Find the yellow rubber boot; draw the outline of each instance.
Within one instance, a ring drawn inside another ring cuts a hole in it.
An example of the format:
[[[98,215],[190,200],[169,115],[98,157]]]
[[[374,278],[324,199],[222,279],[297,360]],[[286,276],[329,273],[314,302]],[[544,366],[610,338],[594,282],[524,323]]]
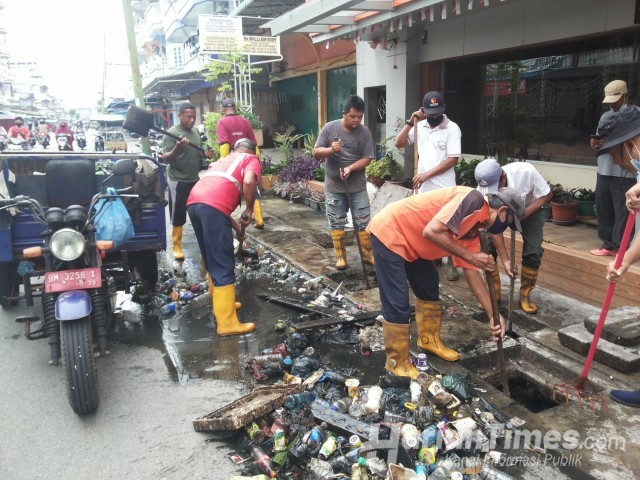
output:
[[[373,254],[371,244],[370,234],[366,231],[359,231],[358,234],[364,262],[365,263],[371,266],[375,266]]]
[[[210,276],[207,273],[206,277],[208,282],[209,288],[209,292],[213,292],[214,287]],[[235,303],[235,307],[236,311],[240,310],[242,307],[242,303],[237,301]],[[211,297],[212,299],[212,293],[210,293]]]
[[[241,323],[237,317],[235,305],[235,288],[233,284],[221,287],[213,287],[212,293],[213,309],[217,327],[217,332],[218,336],[240,335],[252,332],[255,328],[255,323]]]
[[[220,158],[222,158],[228,156],[230,153],[231,148],[229,144],[227,143],[226,143],[222,145],[220,145],[220,150],[219,148],[220,154]]]
[[[184,255],[181,244],[183,230],[183,226],[173,226],[172,231],[172,240],[173,256],[175,260],[184,260]]]
[[[416,299],[415,311],[418,330],[418,339],[417,346],[421,349],[431,353],[447,361],[457,361],[461,356],[455,351],[444,346],[440,337],[442,314],[442,301],[427,301]]]
[[[334,249],[336,257],[336,261],[335,268],[338,270],[343,270],[347,268],[346,255],[345,234],[344,230],[332,230],[331,233]]]
[[[530,299],[530,293],[536,284],[538,273],[538,269],[529,267],[522,265],[520,295],[520,304],[522,309],[525,313],[534,314],[537,312],[538,308],[536,304]]]
[[[386,357],[385,369],[394,375],[401,376],[410,377],[415,380],[420,372],[409,362],[409,352],[410,328],[409,324],[401,324],[393,323],[383,320],[383,334]]]
[[[264,221],[261,203],[257,198],[254,203],[254,209],[253,214],[255,218],[255,220],[254,227],[258,229],[263,229],[264,227]]]

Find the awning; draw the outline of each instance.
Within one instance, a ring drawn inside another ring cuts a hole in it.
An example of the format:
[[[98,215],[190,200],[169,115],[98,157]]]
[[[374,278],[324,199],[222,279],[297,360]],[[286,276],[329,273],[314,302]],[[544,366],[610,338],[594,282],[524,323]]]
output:
[[[281,0],[277,1],[269,0],[244,0],[237,3],[236,8],[230,12],[230,16],[242,16],[243,26],[243,35],[270,35],[267,29],[262,27],[266,20],[271,20],[305,3],[305,0]]]
[[[145,96],[161,96],[171,100],[187,97],[191,93],[203,88],[209,88],[213,83],[205,81],[199,72],[192,71],[169,76],[159,77],[152,81],[149,85],[144,88],[144,92]]]
[[[417,24],[440,22],[472,11],[502,4],[505,0],[334,0],[311,0],[262,25],[262,28],[271,28],[271,34],[277,36],[295,32],[312,34],[311,38],[315,44],[337,39],[375,40],[403,30],[407,30]]]

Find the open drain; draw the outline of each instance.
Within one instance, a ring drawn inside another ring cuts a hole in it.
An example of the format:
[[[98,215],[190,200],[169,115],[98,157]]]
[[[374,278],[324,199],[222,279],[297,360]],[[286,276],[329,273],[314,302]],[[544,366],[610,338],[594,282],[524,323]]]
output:
[[[519,374],[517,370],[509,374],[509,383],[510,398],[524,407],[532,413],[539,413],[561,405],[554,401],[534,382]],[[502,391],[502,386],[500,381],[493,383],[495,387]]]

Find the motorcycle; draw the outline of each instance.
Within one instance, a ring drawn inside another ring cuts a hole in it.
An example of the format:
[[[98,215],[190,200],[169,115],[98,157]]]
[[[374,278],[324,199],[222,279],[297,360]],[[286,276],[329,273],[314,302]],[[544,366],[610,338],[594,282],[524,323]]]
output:
[[[101,210],[96,211],[95,206],[100,199],[127,197],[137,197],[137,195],[126,195],[129,188],[117,190],[117,195],[98,193],[93,196],[87,209],[80,205],[70,205],[65,208],[51,207],[45,211],[35,198],[22,195],[7,199],[0,199],[0,211],[15,207],[22,213],[29,213],[33,220],[45,228],[42,234],[43,245],[23,249],[23,258],[36,262],[41,257],[44,261],[44,287],[42,295],[42,304],[44,316],[42,329],[32,332],[27,320],[27,338],[32,339],[49,337],[50,364],[58,365],[61,358],[66,380],[68,401],[75,412],[80,415],[96,412],[99,403],[98,381],[93,341],[96,337],[99,356],[107,355],[107,331],[112,321],[116,303],[117,289],[115,280],[102,265],[102,254],[113,247],[113,240],[96,240],[96,229],[92,223]],[[130,175],[136,170],[136,161],[125,159],[116,161],[112,168],[112,175]],[[86,165],[76,163],[85,160],[72,160],[91,175],[94,165],[89,160]]]
[[[70,136],[66,134],[61,133],[56,136],[56,140],[58,147],[59,151],[73,151],[73,147],[70,141]]]
[[[50,139],[48,134],[39,133],[37,137],[37,139],[40,144],[44,149],[48,148],[48,147],[50,143]]]
[[[10,137],[7,146],[7,150],[13,151],[22,150],[27,150],[30,148],[29,144],[25,138],[20,135],[17,137]]]
[[[103,135],[101,134],[96,134],[94,142],[94,147],[95,151],[104,151],[105,147],[105,140]]]
[[[78,145],[78,147],[83,151],[87,144],[86,136],[84,132],[85,131],[79,131],[77,132],[76,133],[76,141]]]
[[[0,136],[0,152],[6,151],[7,147],[6,135],[2,134]]]

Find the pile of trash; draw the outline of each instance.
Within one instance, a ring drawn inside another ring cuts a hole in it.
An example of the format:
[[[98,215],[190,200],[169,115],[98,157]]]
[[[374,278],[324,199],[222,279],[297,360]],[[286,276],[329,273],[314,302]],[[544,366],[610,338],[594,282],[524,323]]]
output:
[[[414,480],[422,479],[509,479],[513,477],[492,467],[493,461],[499,461],[502,454],[492,450],[496,439],[505,438],[506,429],[521,426],[519,419],[508,421],[492,408],[461,375],[441,375],[430,366],[427,357],[421,354],[415,361],[421,372],[416,380],[387,374],[380,377],[377,385],[361,386],[355,368],[325,368],[318,357],[312,344],[313,333],[303,334],[286,325],[286,341],[266,350],[248,362],[248,367],[255,379],[278,379],[274,386],[299,385],[302,392],[283,397],[279,407],[267,414],[246,422],[240,432],[234,461],[247,466],[232,480],[276,478],[327,479],[333,478]]]

